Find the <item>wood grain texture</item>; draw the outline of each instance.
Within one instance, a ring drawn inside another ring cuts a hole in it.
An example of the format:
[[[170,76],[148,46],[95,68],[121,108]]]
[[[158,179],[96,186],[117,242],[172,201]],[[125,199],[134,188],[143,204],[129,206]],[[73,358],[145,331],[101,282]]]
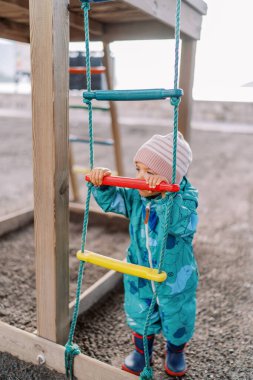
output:
[[[0,19],[0,37],[21,42],[29,43],[30,39],[29,32],[29,26],[14,22],[10,20],[6,19]]]
[[[4,216],[0,218],[0,237],[1,237],[6,234],[19,229],[29,224],[33,221],[33,214],[34,216],[33,208],[27,208],[22,210],[21,210]]]
[[[153,1],[147,0],[140,1],[136,0],[125,0],[130,4],[153,17],[164,23],[169,26],[175,28],[176,0],[162,0],[158,1],[154,0]],[[196,39],[200,39],[201,20],[202,21],[201,15],[197,12],[190,6],[184,2],[182,2],[181,9],[181,32],[186,35],[190,37]]]
[[[207,5],[204,1],[200,0],[183,0],[184,2],[188,4],[200,13],[200,14],[205,15],[207,14]]]
[[[68,251],[68,124],[68,52],[69,32],[67,0],[48,0],[42,1],[30,0],[31,63],[32,71],[33,146],[34,178],[34,201],[36,269],[37,307],[37,329],[39,335],[51,340],[62,343],[66,341],[68,329],[68,308],[69,286]]]
[[[96,303],[115,288],[117,284],[119,284],[123,279],[122,273],[116,272],[111,270],[107,272],[104,276],[97,281],[84,292],[80,295],[80,302],[78,311],[78,315],[82,314],[88,310]],[[70,312],[70,319],[72,319],[73,312],[75,304],[75,300],[69,304]]]
[[[103,39],[109,42],[125,40],[136,40],[159,39],[169,39],[174,38],[174,29],[169,27],[168,26],[157,21],[152,19],[148,21],[137,21],[120,23],[106,24],[104,28],[105,33]]]
[[[124,171],[122,155],[121,140],[120,129],[119,125],[118,120],[117,110],[115,102],[110,101],[109,103],[111,119],[111,125],[112,137],[114,141],[114,153],[116,166],[117,174],[124,177]],[[113,71],[111,66],[110,55],[110,47],[108,43],[104,42],[103,46],[104,48],[104,64],[106,68],[106,77],[108,88],[109,90],[113,89],[112,78],[112,73]]]
[[[176,0],[116,0],[104,3],[93,3],[91,7],[90,16],[90,36],[92,40],[100,40],[105,27],[109,30],[116,23],[119,30],[121,25],[120,40],[127,40],[129,31],[132,39],[133,33],[130,28],[125,28],[124,24],[136,23],[141,22],[143,27],[146,21],[146,30],[148,30],[148,24],[152,21],[170,28],[174,28],[175,22],[175,10]],[[0,36],[21,41],[29,42],[24,27],[27,31],[29,27],[29,0],[0,0],[1,18],[2,27],[0,29]],[[199,39],[201,30],[202,16],[207,13],[207,7],[205,2],[201,0],[182,0],[182,14],[181,25],[183,34],[194,39]],[[70,0],[69,8],[70,18],[70,35],[72,41],[83,41],[83,21],[82,12],[80,8],[80,0]],[[156,27],[156,38],[165,38],[162,33],[160,37],[158,32],[160,28]],[[149,32],[146,38],[154,38]],[[43,0],[42,5],[47,4]],[[19,33],[15,33],[15,29],[19,31]]]
[[[65,349],[64,347],[60,345],[35,335],[16,328],[0,321],[0,352],[7,352],[17,357],[21,360],[35,364],[38,364],[37,356],[43,354],[46,361],[45,366],[61,373],[65,373],[64,355]],[[136,376],[89,357],[81,353],[80,355],[76,356],[74,362],[74,374],[78,380],[83,380],[85,375],[85,380],[136,380]]]
[[[180,77],[180,82],[179,87],[184,90],[184,95],[183,95],[179,110],[179,129],[183,134],[187,141],[190,142],[191,134],[191,122],[193,102],[192,96],[192,92],[194,80],[195,59],[196,51],[196,41],[191,39],[184,39],[182,42],[181,58]]]

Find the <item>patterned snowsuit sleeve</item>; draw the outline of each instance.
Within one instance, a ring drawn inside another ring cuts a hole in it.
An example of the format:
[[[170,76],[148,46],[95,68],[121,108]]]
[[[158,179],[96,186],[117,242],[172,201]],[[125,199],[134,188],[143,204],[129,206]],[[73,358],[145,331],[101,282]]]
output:
[[[96,201],[102,209],[106,212],[112,212],[126,216],[128,218],[130,217],[132,206],[132,197],[133,193],[132,189],[128,189],[108,186],[103,186],[97,187],[93,186],[92,191],[93,195]]]
[[[198,192],[195,188],[191,186],[189,182],[187,181],[183,189],[179,193],[175,195],[173,202],[173,206],[171,212],[171,222],[169,232],[169,234],[176,236],[185,237],[190,235],[194,235],[196,231],[198,222],[198,215],[196,210],[198,206]]]

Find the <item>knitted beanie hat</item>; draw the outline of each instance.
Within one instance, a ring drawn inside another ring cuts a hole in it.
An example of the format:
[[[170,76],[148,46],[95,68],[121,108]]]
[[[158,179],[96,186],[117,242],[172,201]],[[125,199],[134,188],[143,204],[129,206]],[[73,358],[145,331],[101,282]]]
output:
[[[172,178],[173,154],[173,133],[170,133],[164,136],[160,135],[155,135],[141,146],[134,157],[134,162],[140,162],[146,166],[151,169],[156,173],[167,178],[171,184]],[[184,139],[182,134],[178,131],[177,148],[177,154],[176,177],[176,183],[180,183],[182,179],[187,173],[189,167],[192,161],[192,153],[191,149],[189,145]]]

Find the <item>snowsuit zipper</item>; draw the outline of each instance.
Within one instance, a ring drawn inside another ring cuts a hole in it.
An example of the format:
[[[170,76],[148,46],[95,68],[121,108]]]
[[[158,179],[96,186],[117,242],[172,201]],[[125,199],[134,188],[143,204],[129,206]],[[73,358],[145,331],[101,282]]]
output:
[[[146,206],[145,211],[146,211],[144,223],[145,227],[146,245],[146,247],[148,252],[148,256],[150,268],[153,268],[152,257],[152,253],[149,246],[149,237],[148,224],[150,213],[150,204],[149,202]],[[153,293],[157,292],[156,291],[156,289],[154,281],[151,281],[151,285]],[[157,296],[157,303],[159,306],[159,301]]]

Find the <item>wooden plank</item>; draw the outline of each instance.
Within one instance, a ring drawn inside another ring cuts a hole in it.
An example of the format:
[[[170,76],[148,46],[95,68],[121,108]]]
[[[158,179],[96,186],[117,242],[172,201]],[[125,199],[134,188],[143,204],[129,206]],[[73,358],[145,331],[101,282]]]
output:
[[[174,29],[169,27],[166,25],[159,22],[155,20],[150,21],[129,22],[121,23],[106,24],[104,29],[105,33],[104,35],[104,39],[109,42],[125,40],[136,40],[159,39],[167,39],[174,38]]]
[[[16,22],[27,23],[28,25],[29,19],[28,0],[26,2],[22,1],[14,1],[0,0],[1,17],[5,19],[10,19]]]
[[[69,248],[68,241],[68,201],[69,196],[68,189],[68,59],[69,28],[67,7],[69,0],[50,0],[44,1],[30,0],[30,18],[32,82],[33,138],[35,230],[37,308],[37,324],[38,334],[48,339],[62,343],[66,341],[69,325],[68,307],[69,287],[68,280],[69,276],[68,253]]]
[[[111,120],[111,129],[112,137],[114,141],[114,153],[116,168],[117,172],[119,176],[124,176],[124,171],[122,155],[121,139],[120,132],[120,127],[118,121],[117,109],[115,102],[109,101],[110,112]],[[104,41],[103,43],[104,51],[104,64],[106,68],[106,77],[108,89],[113,89],[113,79],[112,81],[113,70],[111,66],[110,55],[110,48],[108,43]]]
[[[70,26],[72,29],[76,29],[82,33],[79,33],[80,37],[80,40],[85,38],[84,37],[84,25],[83,16],[82,12],[76,13],[72,12],[70,7],[69,6]],[[90,34],[94,35],[95,36],[102,36],[103,34],[103,25],[100,23],[90,18],[89,21]]]
[[[140,2],[139,0],[125,0],[121,2],[113,2],[92,4],[90,23],[90,34],[92,40],[99,40],[99,36],[103,34],[103,24],[120,24],[133,22],[137,23],[146,20],[147,23],[151,21],[157,21],[157,24],[164,24],[173,28],[175,20],[175,0],[144,0]],[[28,16],[29,0],[0,0],[0,4],[2,17],[0,32],[0,36],[25,42],[29,41],[25,33],[25,29],[28,30]],[[206,4],[201,0],[184,0],[182,3],[182,19],[181,23],[182,29],[182,33],[196,39],[200,37],[200,32],[202,15],[206,14],[207,10]],[[70,29],[71,39],[77,41],[83,40],[83,24],[79,0],[75,1],[71,0],[69,8],[70,14]],[[19,28],[19,33],[17,33],[18,29],[9,23],[11,21],[15,23],[23,23],[22,27]],[[127,32],[122,38],[122,31],[120,39],[127,39]],[[128,28],[132,39],[133,33],[130,27]],[[3,17],[7,19],[4,24]]]
[[[101,278],[97,281],[84,292],[82,294],[80,297],[79,311],[79,315],[87,311],[88,310],[110,292],[121,282],[123,277],[122,273],[120,273],[110,270]],[[70,321],[72,318],[73,312],[75,304],[75,300],[69,304],[70,312]]]
[[[38,364],[38,356],[41,355],[45,358],[45,366],[61,373],[65,373],[64,355],[65,349],[64,347],[60,345],[35,335],[16,328],[0,321],[0,351],[9,353],[17,357],[21,360],[35,364]],[[78,380],[84,379],[84,373],[85,375],[85,380],[136,380],[136,376],[89,357],[83,354],[79,354],[74,361],[74,374]]]
[[[129,7],[127,6],[122,9],[119,7],[115,7],[113,3],[111,1],[110,5],[110,9],[109,9],[108,5],[105,5],[106,10],[100,5],[96,8],[92,9],[90,14],[92,18],[106,24],[108,23],[121,22],[121,23],[128,22],[131,20],[134,22],[135,21],[142,21],[146,20],[148,21],[153,18],[148,15],[144,13],[133,7]],[[117,4],[121,6],[122,3]]]
[[[176,0],[161,0],[157,1],[143,0],[141,2],[138,0],[124,0],[124,2],[132,5],[133,6],[150,15],[161,22],[169,26],[174,28],[175,26]],[[181,10],[181,29],[182,33],[194,39],[200,39],[200,34],[202,18],[192,7],[185,3],[182,3]]]
[[[0,218],[0,237],[1,237],[6,234],[19,229],[29,224],[33,221],[34,211],[33,213],[33,208],[28,208],[4,216]]]
[[[73,201],[76,202],[80,201],[79,187],[78,182],[78,178],[76,174],[73,170],[74,163],[73,150],[71,144],[69,146],[69,170],[71,189],[72,189]]]
[[[8,20],[0,19],[0,37],[3,38],[14,40],[21,42],[25,42],[28,43],[30,40],[29,31],[29,27],[25,25]]]
[[[205,15],[207,14],[207,5],[204,1],[200,0],[182,0],[186,3],[190,5],[193,9],[197,10],[200,14]]]
[[[1,3],[6,3],[7,6],[14,6],[22,12],[23,11],[27,9],[29,9],[29,0],[0,0],[3,2]]]
[[[111,226],[115,227],[119,231],[128,232],[129,224],[129,220],[123,216],[112,213],[107,213],[96,210],[94,208],[90,208],[89,217],[89,226],[96,225]],[[70,202],[69,209],[70,207],[70,221],[74,223],[82,223],[84,215],[84,205],[76,203]]]
[[[186,39],[186,38],[182,40],[181,60],[180,77],[180,82],[179,87],[184,90],[184,95],[181,102],[179,110],[179,129],[183,134],[186,140],[190,143],[191,135],[191,124],[192,110],[193,104],[192,93],[194,78],[195,59],[196,51],[196,41],[191,39]]]
[[[2,0],[0,1],[2,9],[6,9],[15,10],[21,13],[25,12],[26,15],[28,10],[28,18],[29,16],[29,0]]]
[[[8,214],[0,218],[0,237],[6,234],[17,230],[28,225],[33,222],[34,218],[34,212],[33,208],[27,208],[14,213]],[[111,213],[107,213],[96,210],[92,208],[90,210],[89,225],[100,225],[109,226],[107,225],[117,226],[119,231],[128,232],[128,227],[129,223],[127,219],[123,216]],[[70,202],[70,221],[77,223],[82,223],[83,220],[84,208],[83,204]]]

